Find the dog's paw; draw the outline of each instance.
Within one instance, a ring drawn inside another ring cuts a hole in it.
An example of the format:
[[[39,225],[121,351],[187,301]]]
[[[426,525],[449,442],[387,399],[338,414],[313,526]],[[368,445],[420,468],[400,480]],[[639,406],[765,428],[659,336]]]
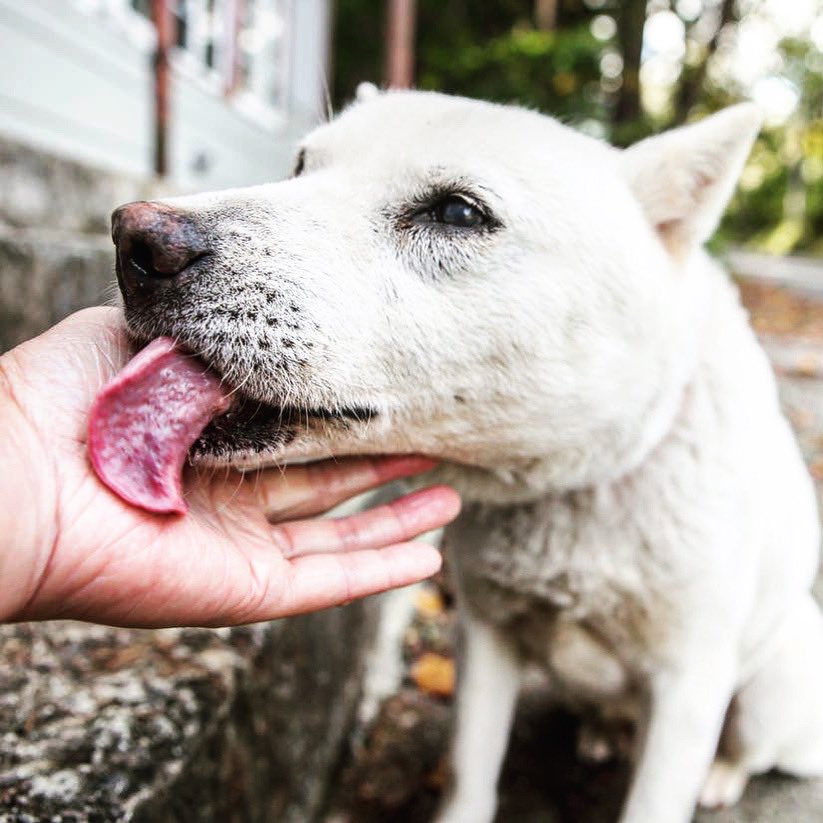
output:
[[[717,758],[712,764],[703,787],[699,800],[699,805],[704,808],[711,809],[726,808],[734,805],[740,800],[748,781],[748,772],[741,766]]]

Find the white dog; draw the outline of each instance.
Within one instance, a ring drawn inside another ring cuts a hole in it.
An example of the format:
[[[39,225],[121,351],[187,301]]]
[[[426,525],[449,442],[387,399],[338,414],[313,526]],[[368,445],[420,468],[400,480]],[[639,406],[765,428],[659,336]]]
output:
[[[775,767],[800,775],[823,774],[823,621],[809,591],[817,568],[818,523],[813,489],[777,399],[774,378],[728,279],[700,249],[721,215],[760,123],[757,112],[746,104],[619,152],[534,112],[427,93],[372,94],[305,138],[294,179],[273,185],[128,207],[116,217],[120,282],[130,329],[142,339],[171,333],[241,388],[245,402],[211,425],[194,449],[198,460],[245,467],[338,454],[420,452],[443,459],[442,473],[465,497],[464,513],[449,532],[465,634],[453,755],[455,785],[439,816],[442,823],[485,823],[495,815],[497,781],[525,662],[545,665],[559,697],[638,717],[641,740],[622,823],[683,823],[700,797],[710,806],[734,803],[750,775]]]

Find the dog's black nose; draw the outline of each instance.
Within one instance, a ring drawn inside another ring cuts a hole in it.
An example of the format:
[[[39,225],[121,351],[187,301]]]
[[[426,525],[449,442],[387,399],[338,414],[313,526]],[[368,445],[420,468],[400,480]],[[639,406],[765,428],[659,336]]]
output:
[[[192,217],[164,204],[148,202],[135,202],[120,207],[112,214],[112,235],[117,251],[117,276],[125,298],[141,294],[145,295],[172,284],[192,263],[208,254],[208,249],[204,235],[195,224]]]

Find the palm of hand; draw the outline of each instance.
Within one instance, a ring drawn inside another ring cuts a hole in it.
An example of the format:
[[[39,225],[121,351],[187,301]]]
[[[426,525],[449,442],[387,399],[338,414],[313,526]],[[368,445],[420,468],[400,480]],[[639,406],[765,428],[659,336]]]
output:
[[[149,514],[124,503],[101,484],[91,470],[86,453],[86,418],[94,395],[127,359],[127,348],[114,310],[95,309],[83,312],[13,352],[3,365],[18,410],[13,424],[28,453],[10,487],[16,511],[35,512],[34,516],[16,520],[15,544],[35,546],[25,559],[3,570],[11,600],[0,604],[0,616],[22,619],[71,617],[129,626],[224,625],[256,621],[322,608],[427,577],[439,568],[439,553],[427,546],[404,541],[445,523],[455,515],[460,504],[454,491],[441,487],[423,490],[382,507],[339,520],[310,519],[350,497],[392,479],[425,470],[433,464],[420,458],[354,459],[242,475],[234,472],[187,477],[189,512],[186,516]]]

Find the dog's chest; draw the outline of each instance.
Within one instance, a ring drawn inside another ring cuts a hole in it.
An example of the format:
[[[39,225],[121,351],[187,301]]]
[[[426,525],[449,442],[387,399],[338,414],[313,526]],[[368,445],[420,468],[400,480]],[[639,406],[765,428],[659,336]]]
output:
[[[478,505],[468,506],[460,522],[450,530],[447,538],[463,596],[479,617],[502,628],[527,658],[548,666],[569,682],[614,684],[622,683],[625,669],[637,670],[664,652],[674,613],[668,599],[671,571],[648,544],[644,521],[618,500],[597,499],[600,492],[585,491],[503,509]]]

